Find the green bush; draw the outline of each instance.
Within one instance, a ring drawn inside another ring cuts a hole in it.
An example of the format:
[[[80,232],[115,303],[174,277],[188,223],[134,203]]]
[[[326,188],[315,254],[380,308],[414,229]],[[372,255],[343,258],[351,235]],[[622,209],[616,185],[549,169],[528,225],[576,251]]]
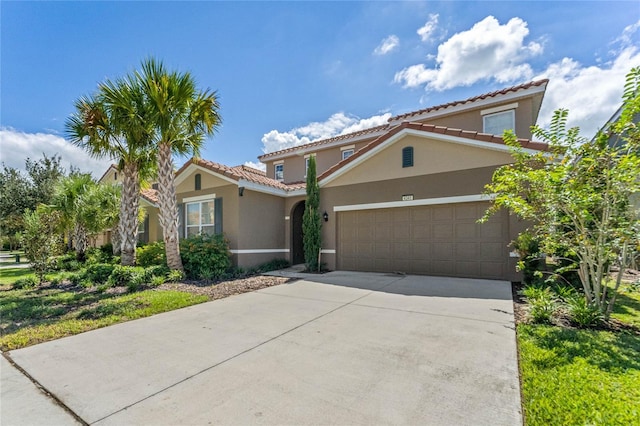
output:
[[[169,272],[170,272],[167,266],[165,265],[154,265],[145,268],[145,272],[144,273],[145,275],[149,280],[154,277],[166,277]]]
[[[172,283],[178,282],[184,279],[185,277],[184,273],[178,270],[172,270],[168,272],[166,282],[174,282]]]
[[[83,274],[84,278],[96,284],[105,284],[116,267],[116,265],[105,263],[98,263],[87,266]]]
[[[107,282],[111,287],[126,286],[134,282],[140,284],[144,280],[145,276],[145,271],[143,267],[139,267],[116,265],[113,270],[107,281]]]
[[[154,265],[166,265],[166,260],[165,245],[163,241],[159,241],[153,243],[147,244],[136,249],[136,257],[138,266],[146,267]]]
[[[91,248],[87,250],[86,257],[86,264],[100,264],[98,263],[107,264],[113,264],[118,262],[114,262],[114,257],[111,252],[107,252],[101,248]]]
[[[558,301],[556,295],[551,291],[549,287],[531,286],[527,286],[522,292],[526,299],[529,305],[529,316],[532,322],[537,323],[551,323],[552,320],[558,308]]]
[[[70,252],[65,254],[57,256],[51,257],[50,260],[51,269],[61,271],[76,271],[81,269],[82,265],[77,261],[75,252]]]
[[[231,267],[231,254],[228,246],[228,242],[221,234],[212,236],[202,235],[186,238],[180,242],[180,252],[186,276],[193,279],[204,279],[209,280],[221,277]]]
[[[162,285],[167,279],[163,276],[153,276],[149,284],[150,286],[155,287]]]
[[[571,321],[576,325],[583,328],[590,327],[597,325],[603,320],[603,316],[597,305],[588,303],[584,297],[579,295],[574,297],[566,300],[568,310]]]
[[[523,272],[523,279],[525,284],[535,284],[538,280],[537,274],[545,268],[545,260],[541,256],[539,245],[539,242],[531,232],[525,231],[518,235],[517,239],[512,244],[514,248],[520,257],[520,261],[518,263],[518,270]]]
[[[13,288],[16,289],[32,289],[37,287],[39,283],[39,281],[37,277],[33,275],[30,275],[23,278],[16,280],[13,284]]]

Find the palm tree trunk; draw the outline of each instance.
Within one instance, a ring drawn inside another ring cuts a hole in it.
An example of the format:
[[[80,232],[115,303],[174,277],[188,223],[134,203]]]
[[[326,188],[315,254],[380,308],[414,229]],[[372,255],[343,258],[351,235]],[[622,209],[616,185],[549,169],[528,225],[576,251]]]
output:
[[[137,164],[125,164],[123,171],[123,183],[120,210],[119,232],[121,241],[121,264],[125,266],[135,266],[136,258],[136,248],[138,228],[139,195],[140,187]]]
[[[75,224],[73,235],[77,261],[84,262],[86,259],[86,251],[88,243],[88,240],[86,228],[82,225],[77,223]]]
[[[160,221],[163,232],[166,253],[167,265],[172,270],[176,270],[183,271],[183,267],[179,249],[178,215],[173,166],[170,143],[162,143],[159,145],[158,158],[158,176],[159,190],[158,199],[160,214]]]
[[[120,235],[120,222],[118,221],[114,227],[113,225],[111,232],[112,253],[115,257],[116,256],[120,255],[121,251],[121,244],[122,246],[121,240],[122,242]]]

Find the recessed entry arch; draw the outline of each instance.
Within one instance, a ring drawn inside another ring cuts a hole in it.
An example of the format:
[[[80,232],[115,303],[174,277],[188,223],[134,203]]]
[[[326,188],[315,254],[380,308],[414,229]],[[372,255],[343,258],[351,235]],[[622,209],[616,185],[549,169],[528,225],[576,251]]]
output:
[[[304,199],[293,206],[290,216],[291,218],[291,263],[295,265],[300,264],[305,262],[304,258],[303,235],[303,216],[306,204]]]

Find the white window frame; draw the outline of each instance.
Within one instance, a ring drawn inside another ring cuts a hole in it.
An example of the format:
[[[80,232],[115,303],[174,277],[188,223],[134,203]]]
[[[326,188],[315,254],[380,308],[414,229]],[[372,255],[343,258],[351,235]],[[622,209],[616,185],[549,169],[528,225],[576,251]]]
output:
[[[483,116],[483,132],[485,133],[494,134],[500,136],[503,134],[504,130],[510,129],[515,131],[515,109],[508,110],[484,115]],[[512,127],[503,129],[499,132],[489,131],[487,129],[487,119],[494,117],[503,116],[507,116],[505,115],[510,115]]]
[[[274,164],[274,178],[279,181],[283,181],[284,179],[284,164],[282,163],[277,163],[279,164]],[[281,168],[280,169],[280,170],[277,169]]]
[[[197,228],[197,233],[194,235],[201,235],[203,227],[211,227],[213,231],[209,235],[215,234],[215,198],[209,197],[205,199],[194,199],[190,201],[184,203],[184,215],[185,237],[190,237],[189,230],[191,228]],[[204,203],[212,203],[212,213],[213,219],[211,223],[207,223],[203,224],[203,216],[202,209]],[[199,205],[199,209],[198,214],[199,224],[189,224],[189,205]],[[199,197],[192,197],[195,198],[201,198]]]
[[[342,154],[342,160],[344,160],[348,158],[354,154],[354,149],[346,149],[344,150],[343,150],[341,154]]]
[[[304,178],[306,178],[309,165],[309,161],[310,157],[314,156],[315,158],[315,153],[311,153],[313,154],[308,154],[304,156],[305,160],[305,169]],[[316,166],[317,168],[317,164],[316,162]]]

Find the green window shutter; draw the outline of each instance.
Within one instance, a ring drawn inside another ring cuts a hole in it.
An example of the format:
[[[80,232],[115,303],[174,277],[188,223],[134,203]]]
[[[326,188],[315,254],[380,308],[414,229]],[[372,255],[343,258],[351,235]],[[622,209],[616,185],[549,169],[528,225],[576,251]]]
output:
[[[179,238],[181,239],[185,238],[185,224],[184,213],[185,209],[183,203],[179,203],[177,206],[178,210],[178,230]]]
[[[414,158],[413,147],[406,147],[402,149],[402,168],[411,167],[414,165]]]
[[[215,219],[214,217],[215,225],[215,233],[220,235],[223,231],[223,210],[222,205],[223,198],[216,198],[214,201],[214,211]]]

